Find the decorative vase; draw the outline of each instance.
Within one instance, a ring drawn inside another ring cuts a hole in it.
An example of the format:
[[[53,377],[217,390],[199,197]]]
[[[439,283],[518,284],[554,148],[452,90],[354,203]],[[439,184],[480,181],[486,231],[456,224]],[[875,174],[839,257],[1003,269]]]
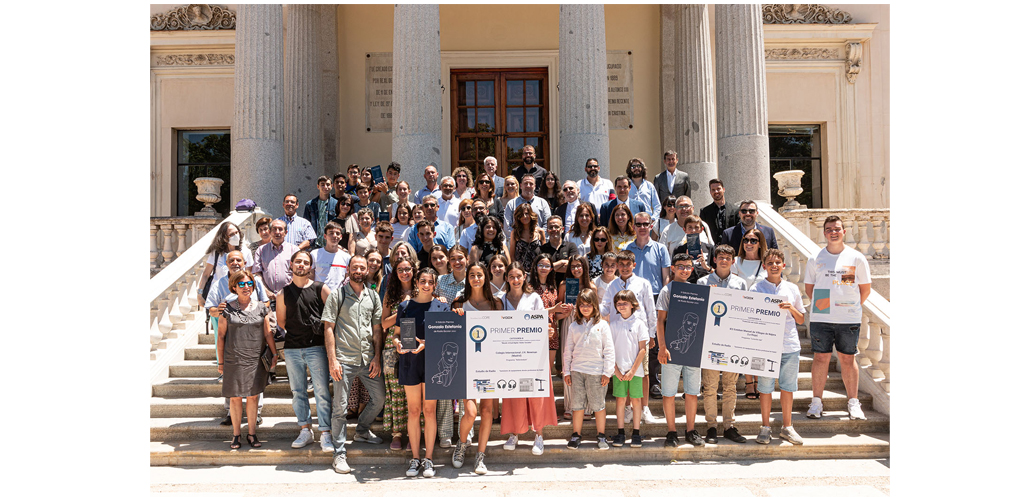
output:
[[[198,194],[195,198],[206,206],[194,214],[197,216],[220,218],[220,215],[211,206],[221,200],[220,189],[225,180],[213,177],[201,177],[195,179],[194,182],[198,189]]]
[[[776,180],[778,184],[778,194],[788,200],[783,205],[779,211],[784,212],[800,209],[806,209],[807,207],[795,201],[795,197],[799,196],[803,191],[801,184],[801,180],[805,172],[801,170],[789,170],[775,173],[773,176]]]

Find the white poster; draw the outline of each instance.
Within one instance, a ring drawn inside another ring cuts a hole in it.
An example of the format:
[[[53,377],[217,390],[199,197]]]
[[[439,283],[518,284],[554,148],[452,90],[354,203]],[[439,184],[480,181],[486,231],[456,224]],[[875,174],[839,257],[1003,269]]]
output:
[[[496,311],[466,312],[466,329],[467,333],[466,350],[466,397],[483,399],[544,397],[551,393],[548,348],[548,320],[546,310],[536,311]]]
[[[779,364],[781,360],[786,311],[779,308],[778,296],[716,287],[710,287],[708,298],[708,305],[704,328],[705,334],[700,368],[728,371],[759,376],[778,377]]]

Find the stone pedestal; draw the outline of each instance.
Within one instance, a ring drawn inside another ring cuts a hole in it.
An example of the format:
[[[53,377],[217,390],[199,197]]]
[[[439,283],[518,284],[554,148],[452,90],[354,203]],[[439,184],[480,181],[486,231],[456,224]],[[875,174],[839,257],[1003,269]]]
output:
[[[422,169],[428,165],[433,165],[441,172],[450,172],[450,166],[441,167],[442,127],[442,92],[440,52],[440,21],[438,5],[415,5],[397,4],[394,9],[392,159],[403,166],[402,177],[415,185],[422,184]]]
[[[283,75],[284,71],[283,9],[281,5],[261,5],[239,4],[237,14],[234,77],[234,114],[231,132],[231,182],[230,205],[234,206],[240,199],[249,198],[265,209],[279,206],[284,195],[282,166],[284,162]]]
[[[728,200],[733,202],[745,199],[770,200],[770,188],[764,48],[761,8],[758,4],[744,5],[716,5],[716,84],[718,151],[718,174],[725,186]]]
[[[284,101],[285,115],[285,137],[284,192],[296,194],[301,204],[317,193],[316,180],[323,172],[323,133],[321,119],[321,58],[319,49],[320,13],[318,6],[293,4],[288,6],[285,51],[285,97]],[[280,206],[282,199],[278,199],[271,207]]]
[[[676,16],[679,36],[675,67],[676,73],[676,149],[679,155],[677,168],[689,174],[692,200],[696,210],[712,202],[708,182],[718,176],[715,118],[715,106],[708,9],[706,3],[676,6]]]
[[[607,62],[604,11],[604,5],[560,5],[559,26],[559,72],[558,76],[559,134],[559,160],[560,178],[564,180],[575,180],[586,178],[585,167],[586,160],[592,157],[597,158],[601,166],[600,173],[603,178],[610,177],[610,164],[607,94]]]

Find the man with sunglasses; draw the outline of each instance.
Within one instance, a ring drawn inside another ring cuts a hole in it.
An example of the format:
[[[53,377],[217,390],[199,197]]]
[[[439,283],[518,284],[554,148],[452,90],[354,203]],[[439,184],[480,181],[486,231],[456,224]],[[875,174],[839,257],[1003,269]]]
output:
[[[564,226],[564,232],[568,233],[571,229],[575,219],[576,211],[580,204],[579,191],[579,187],[575,181],[567,180],[563,183],[562,190],[564,197],[564,202],[555,209],[553,215],[558,216],[565,221]]]
[[[609,180],[600,177],[600,167],[597,158],[588,158],[585,164],[585,170],[587,177],[578,181],[579,195],[583,201],[588,201],[596,207],[600,207],[615,197],[614,187],[613,183]]]
[[[772,228],[755,222],[758,212],[756,203],[752,200],[743,200],[739,206],[739,223],[732,227],[727,228],[723,233],[720,244],[728,244],[733,247],[737,254],[743,255],[740,251],[742,240],[746,233],[751,229],[755,228],[764,235],[767,248],[778,248],[776,237]]]
[[[445,248],[450,249],[457,243],[454,233],[454,229],[452,225],[438,218],[438,202],[435,196],[429,194],[424,197],[422,203],[422,207],[424,216],[424,220],[432,224],[434,228],[434,236],[433,240],[435,244],[443,244]],[[418,252],[422,250],[423,246],[416,232],[409,230],[408,241],[413,247]]]

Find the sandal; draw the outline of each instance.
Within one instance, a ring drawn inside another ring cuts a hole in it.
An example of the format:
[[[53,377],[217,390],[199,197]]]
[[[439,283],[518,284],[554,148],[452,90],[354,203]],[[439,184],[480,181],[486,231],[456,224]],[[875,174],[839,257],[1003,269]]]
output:
[[[563,413],[563,419],[566,420],[571,421],[572,419],[572,413],[568,411],[567,411]]]
[[[247,434],[246,438],[249,445],[254,448],[258,448],[262,446],[262,445],[258,438],[255,434]]]
[[[756,382],[752,382],[746,384],[747,391],[746,391],[745,395],[747,399],[755,400],[759,398],[759,397],[756,391]]]
[[[230,444],[230,448],[233,449],[239,449],[241,446],[240,437],[242,436],[239,434],[237,435],[233,435],[233,438]]]

